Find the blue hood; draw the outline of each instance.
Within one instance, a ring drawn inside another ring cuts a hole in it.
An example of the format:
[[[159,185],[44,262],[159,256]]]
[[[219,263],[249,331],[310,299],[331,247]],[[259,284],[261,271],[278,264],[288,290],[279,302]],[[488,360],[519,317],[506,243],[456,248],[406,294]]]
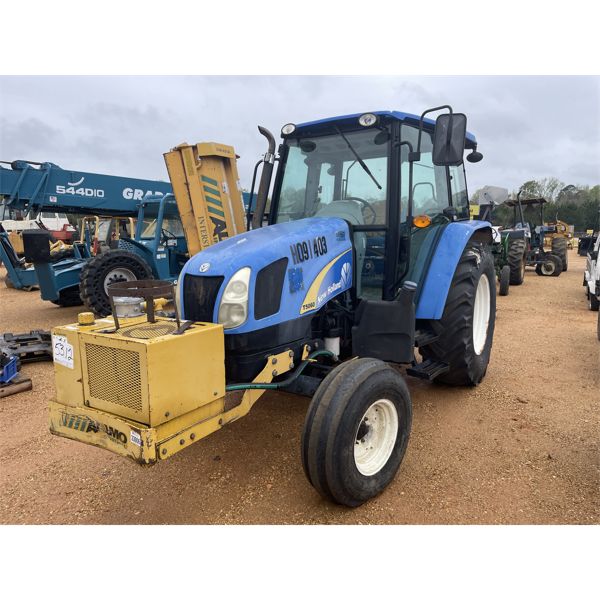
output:
[[[352,247],[348,223],[342,219],[334,217],[313,217],[305,219],[273,225],[244,233],[218,243],[197,254],[188,261],[181,272],[181,279],[187,276],[208,277],[223,276],[224,280],[217,297],[213,313],[213,321],[217,322],[218,309],[223,292],[231,276],[244,267],[250,267],[251,271],[247,320],[243,325],[226,331],[226,333],[243,333],[282,323],[316,311],[330,299],[352,287]],[[256,290],[256,277],[261,269],[282,258],[288,259],[282,290],[268,289]],[[280,311],[257,321],[254,317],[254,302],[257,294],[281,294]],[[183,312],[185,318],[185,305]]]

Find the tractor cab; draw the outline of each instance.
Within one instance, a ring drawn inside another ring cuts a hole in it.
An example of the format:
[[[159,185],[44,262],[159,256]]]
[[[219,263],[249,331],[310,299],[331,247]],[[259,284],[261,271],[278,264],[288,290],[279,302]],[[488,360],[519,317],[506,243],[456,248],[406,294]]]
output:
[[[186,240],[181,219],[174,196],[170,194],[147,198],[139,203],[134,239],[123,239],[119,244],[119,248],[127,250],[134,244],[140,251],[148,253],[147,262],[154,265],[156,272],[154,276],[159,279],[173,279],[185,263],[188,257]]]
[[[423,281],[430,250],[447,224],[470,218],[466,182],[462,157],[452,165],[436,164],[433,139],[434,121],[399,112],[377,112],[363,115],[358,114],[294,125],[288,124],[282,130],[283,144],[279,147],[280,167],[275,183],[269,223],[275,224],[315,217],[340,217],[351,225],[356,264],[356,293],[358,297],[374,300],[390,300],[396,297],[404,281],[413,281],[419,286]],[[473,135],[465,133],[464,147],[476,150],[476,141]]]

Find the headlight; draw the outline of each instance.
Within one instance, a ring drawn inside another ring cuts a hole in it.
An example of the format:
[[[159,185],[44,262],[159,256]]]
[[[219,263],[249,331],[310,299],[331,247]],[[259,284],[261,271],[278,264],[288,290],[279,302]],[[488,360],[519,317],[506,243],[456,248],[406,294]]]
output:
[[[218,315],[218,322],[228,329],[240,326],[247,320],[248,312],[248,298],[249,282],[251,270],[248,266],[236,272],[231,278],[228,283],[223,294],[219,308]]]
[[[288,135],[292,134],[296,130],[296,126],[292,123],[288,123],[282,127],[281,132],[282,135]]]
[[[364,127],[369,127],[375,124],[378,120],[377,116],[371,113],[366,113],[362,115],[361,115],[358,120],[360,125]]]
[[[181,292],[181,288],[183,276],[179,276],[175,289],[175,302],[177,313],[181,319],[182,313]]]

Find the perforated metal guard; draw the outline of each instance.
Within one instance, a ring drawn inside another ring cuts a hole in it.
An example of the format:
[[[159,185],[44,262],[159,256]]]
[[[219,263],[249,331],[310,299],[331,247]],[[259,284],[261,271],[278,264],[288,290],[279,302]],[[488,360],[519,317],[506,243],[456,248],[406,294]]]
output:
[[[136,412],[142,412],[142,397],[140,371],[140,358],[138,352],[107,347],[94,344],[86,343],[85,350],[88,375],[88,383],[91,398],[125,407]]]
[[[176,323],[166,322],[158,322],[156,323],[146,323],[142,325],[135,325],[121,328],[119,331],[119,335],[131,338],[140,339],[151,339],[170,334],[177,330],[177,326]]]

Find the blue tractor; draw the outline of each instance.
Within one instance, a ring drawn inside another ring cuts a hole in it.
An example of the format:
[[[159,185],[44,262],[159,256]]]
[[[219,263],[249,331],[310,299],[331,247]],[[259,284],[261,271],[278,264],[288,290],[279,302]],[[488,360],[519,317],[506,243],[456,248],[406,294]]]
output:
[[[469,220],[469,206],[463,156],[472,163],[481,160],[475,137],[466,131],[466,117],[443,105],[416,115],[393,111],[355,114],[284,126],[278,153],[271,133],[258,127],[268,141],[252,223],[253,229],[207,248],[186,261],[177,284],[179,313],[189,322],[213,322],[224,326],[226,390],[277,388],[312,396],[302,433],[301,449],[303,468],[310,483],[325,499],[355,507],[382,491],[396,474],[408,445],[412,417],[411,398],[398,364],[406,366],[406,374],[444,385],[475,386],[483,379],[489,362],[495,323],[496,289],[490,222]],[[279,367],[265,368],[265,361],[281,352],[289,352],[291,376],[282,377]],[[267,226],[262,225],[275,162],[277,166]],[[234,399],[226,400],[218,427],[236,412]],[[258,375],[269,371],[273,384],[256,383]],[[442,111],[434,122],[425,115]]]

